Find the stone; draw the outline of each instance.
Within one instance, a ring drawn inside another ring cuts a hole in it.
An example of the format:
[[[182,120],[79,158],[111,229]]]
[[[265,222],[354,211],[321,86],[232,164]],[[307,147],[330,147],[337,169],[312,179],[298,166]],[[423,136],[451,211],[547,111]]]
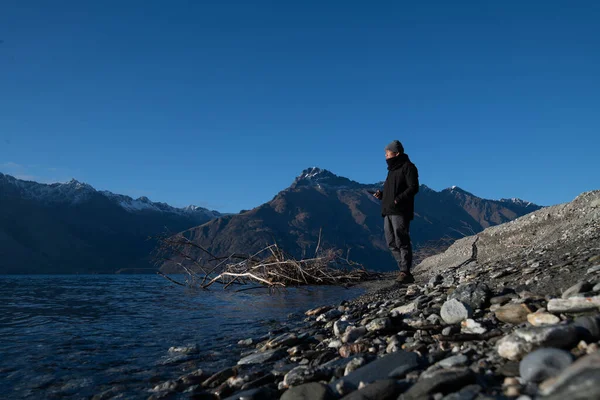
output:
[[[544,381],[540,386],[540,393],[545,396],[543,400],[562,400],[567,399],[571,400],[580,399],[596,399],[600,398],[600,385],[596,382],[600,381],[600,353],[594,353],[580,358],[568,367],[559,375],[555,378],[548,381]]]
[[[266,347],[272,349],[283,347],[287,347],[292,346],[299,342],[297,335],[293,333],[285,333],[285,334],[278,336],[267,342]]]
[[[285,387],[297,386],[305,383],[309,382],[315,378],[315,369],[311,367],[305,365],[301,365],[294,368],[288,372],[285,376],[283,381]]]
[[[345,344],[339,348],[338,352],[342,357],[346,358],[354,354],[364,353],[369,351],[370,345],[367,343],[358,342],[358,343]]]
[[[594,285],[591,284],[585,281],[581,281],[570,287],[563,292],[561,298],[563,299],[567,299],[576,295],[582,293],[586,292],[592,289]]]
[[[352,372],[343,378],[344,382],[344,387],[351,387],[358,388],[361,381],[367,384],[371,383],[377,380],[392,378],[397,378],[388,375],[398,368],[402,368],[406,371],[414,370],[419,367],[419,359],[418,355],[412,352],[399,351],[394,353],[388,354],[371,362]],[[336,385],[340,380],[330,383],[331,390],[336,390]]]
[[[343,320],[339,320],[334,323],[333,329],[334,333],[335,336],[340,337],[344,334],[347,329],[347,328],[351,326],[350,322]]]
[[[564,350],[553,348],[541,348],[526,355],[520,363],[519,370],[521,378],[527,382],[533,382],[537,383],[549,378],[557,376],[573,362],[572,354]]]
[[[443,368],[450,368],[464,365],[468,362],[468,358],[467,356],[463,354],[458,354],[460,355],[455,355],[444,359],[435,364]]]
[[[600,322],[599,315],[594,316],[582,316],[577,318],[573,321],[573,325],[577,328],[579,339],[586,340],[587,342],[591,342],[600,340]]]
[[[518,298],[518,295],[514,293],[509,293],[507,294],[498,296],[490,298],[490,302],[492,305],[499,304],[501,305],[508,302],[513,299]]]
[[[527,321],[527,316],[533,312],[532,310],[528,308],[525,304],[518,304],[510,303],[512,304],[507,304],[501,307],[495,311],[495,315],[497,319],[503,322],[513,324],[519,324]]]
[[[199,353],[200,349],[199,349],[198,345],[192,345],[192,346],[172,347],[169,348],[167,352],[171,353],[188,354]]]
[[[344,376],[348,375],[352,372],[366,364],[367,362],[364,357],[356,357],[346,364],[346,366],[344,372]]]
[[[338,318],[342,315],[342,314],[343,313],[336,309],[332,309],[322,314],[317,317],[316,321],[321,322],[328,322]]]
[[[600,296],[595,296],[591,297],[573,297],[566,299],[552,299],[548,301],[547,308],[549,312],[558,313],[574,313],[598,310],[600,307]]]
[[[445,369],[434,372],[424,379],[420,379],[405,393],[398,398],[403,400],[424,399],[435,393],[448,394],[460,390],[463,386],[474,383],[476,378],[474,372],[467,368],[457,368],[455,369]]]
[[[276,400],[278,397],[278,392],[272,388],[266,387],[259,387],[261,388],[256,388],[239,392],[232,396],[226,398],[223,400]],[[205,397],[199,397],[195,394],[189,397],[190,399],[199,400],[215,400],[215,395],[211,394]]]
[[[466,319],[472,317],[472,311],[471,307],[455,299],[451,299],[444,303],[441,309],[441,317],[446,323],[451,324],[457,324]]]
[[[590,267],[587,271],[588,274],[594,273],[600,271],[600,265],[595,265],[597,266]]]
[[[337,398],[332,391],[328,386],[321,383],[313,382],[291,388],[282,394],[281,400],[307,400],[311,399],[318,400],[334,400]]]
[[[387,379],[385,380],[379,380],[367,385],[366,386],[343,397],[341,400],[396,400],[399,394],[403,392],[409,384],[407,383],[402,384],[392,379]]]
[[[238,341],[238,345],[242,347],[248,347],[254,344],[254,340],[251,338],[247,338],[249,339],[246,339]]]
[[[384,318],[377,318],[368,323],[366,326],[367,331],[371,332],[384,330],[392,326],[392,322],[390,318],[386,317]]]
[[[588,262],[594,263],[595,262],[600,261],[600,255],[595,255],[591,257],[588,260]]]
[[[231,368],[226,368],[214,374],[208,378],[203,382],[202,382],[201,386],[206,388],[209,387],[215,387],[226,381],[229,378],[236,375],[237,371],[237,367],[233,368],[229,367]]]
[[[359,327],[353,328],[348,328],[342,337],[342,342],[345,343],[353,343],[357,340],[359,339],[367,333],[367,329],[363,326]]]
[[[465,333],[476,334],[482,334],[487,332],[487,329],[481,325],[481,324],[472,319],[467,319],[461,322],[461,332]]]
[[[527,320],[531,325],[536,326],[555,325],[561,322],[560,318],[552,314],[545,312],[536,312],[527,315]]]
[[[474,400],[482,390],[482,387],[476,384],[468,385],[464,387],[459,391],[448,395],[442,398],[442,400]]]
[[[239,360],[237,364],[238,365],[260,364],[272,361],[276,361],[284,357],[288,353],[282,349],[274,349],[262,352],[258,352],[247,356]]]
[[[305,314],[307,316],[312,316],[319,315],[325,312],[330,310],[333,307],[329,306],[322,306],[306,311]]]
[[[390,311],[390,315],[394,317],[399,316],[411,314],[417,311],[417,306],[415,302],[414,302],[409,303],[409,304],[395,308]]]
[[[456,299],[470,306],[474,310],[483,308],[489,300],[490,294],[489,286],[482,282],[473,282],[471,283],[459,285],[448,298],[447,300]]]
[[[499,355],[504,358],[515,361],[521,360],[523,356],[540,347],[548,347],[567,348],[576,344],[578,337],[576,327],[572,325],[555,325],[549,326],[534,327],[519,329],[499,340],[497,344],[497,350]]]

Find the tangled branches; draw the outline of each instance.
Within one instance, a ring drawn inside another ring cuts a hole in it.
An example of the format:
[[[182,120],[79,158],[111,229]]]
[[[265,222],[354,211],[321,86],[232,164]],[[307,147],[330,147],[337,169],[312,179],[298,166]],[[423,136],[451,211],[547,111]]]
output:
[[[277,244],[273,244],[252,255],[233,254],[224,257],[215,255],[182,235],[161,238],[158,253],[157,262],[169,261],[182,269],[187,275],[186,284],[178,282],[161,272],[159,274],[174,283],[207,289],[216,283],[221,285],[225,289],[233,285],[257,284],[273,288],[304,285],[343,285],[376,278],[378,274],[366,270],[360,265],[340,256],[338,252],[331,250],[319,251],[319,245],[314,258],[297,260],[282,250]]]

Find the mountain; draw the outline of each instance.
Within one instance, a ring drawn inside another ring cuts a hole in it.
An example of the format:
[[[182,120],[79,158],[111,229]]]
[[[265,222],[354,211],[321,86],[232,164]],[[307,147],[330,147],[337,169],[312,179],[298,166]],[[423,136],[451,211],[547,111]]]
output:
[[[124,268],[150,268],[150,254],[157,244],[147,238],[167,232],[176,232],[196,226],[222,215],[218,212],[195,206],[176,208],[163,203],[152,202],[146,196],[137,199],[105,191],[97,191],[90,185],[73,180],[67,183],[43,184],[21,180],[0,173],[0,273],[113,273]]]
[[[280,192],[270,201],[251,210],[235,215],[222,217],[182,232],[184,236],[218,255],[228,255],[234,253],[253,253],[275,242],[296,257],[311,256],[314,252],[322,232],[321,248],[332,248],[340,250],[351,259],[375,270],[393,270],[395,266],[384,239],[382,218],[380,212],[380,202],[367,191],[382,188],[383,183],[363,184],[336,175],[329,171],[313,167],[303,171],[288,188]],[[438,192],[422,185],[416,199],[415,219],[410,227],[414,248],[426,247],[443,238],[457,238],[477,233],[490,226],[500,224],[541,208],[542,207],[520,200],[485,200],[455,186]],[[165,263],[161,268],[166,271],[176,270],[172,263]]]

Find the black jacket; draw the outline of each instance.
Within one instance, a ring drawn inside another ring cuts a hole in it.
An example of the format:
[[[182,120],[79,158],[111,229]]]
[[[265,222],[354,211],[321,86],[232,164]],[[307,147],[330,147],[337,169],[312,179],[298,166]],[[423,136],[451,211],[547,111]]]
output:
[[[414,217],[414,197],[417,193],[419,189],[418,171],[415,165],[409,159],[408,155],[401,154],[396,157],[387,160],[388,164],[388,174],[384,185],[382,201],[382,215],[404,215],[412,220]]]

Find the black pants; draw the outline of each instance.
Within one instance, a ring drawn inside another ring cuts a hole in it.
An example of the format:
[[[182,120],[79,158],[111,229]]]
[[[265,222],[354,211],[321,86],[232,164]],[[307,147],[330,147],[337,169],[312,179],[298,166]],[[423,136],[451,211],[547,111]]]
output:
[[[384,217],[384,228],[386,241],[391,252],[396,261],[401,272],[409,272],[412,266],[412,258],[413,258],[411,241],[409,233],[410,219],[401,215],[388,215]]]

